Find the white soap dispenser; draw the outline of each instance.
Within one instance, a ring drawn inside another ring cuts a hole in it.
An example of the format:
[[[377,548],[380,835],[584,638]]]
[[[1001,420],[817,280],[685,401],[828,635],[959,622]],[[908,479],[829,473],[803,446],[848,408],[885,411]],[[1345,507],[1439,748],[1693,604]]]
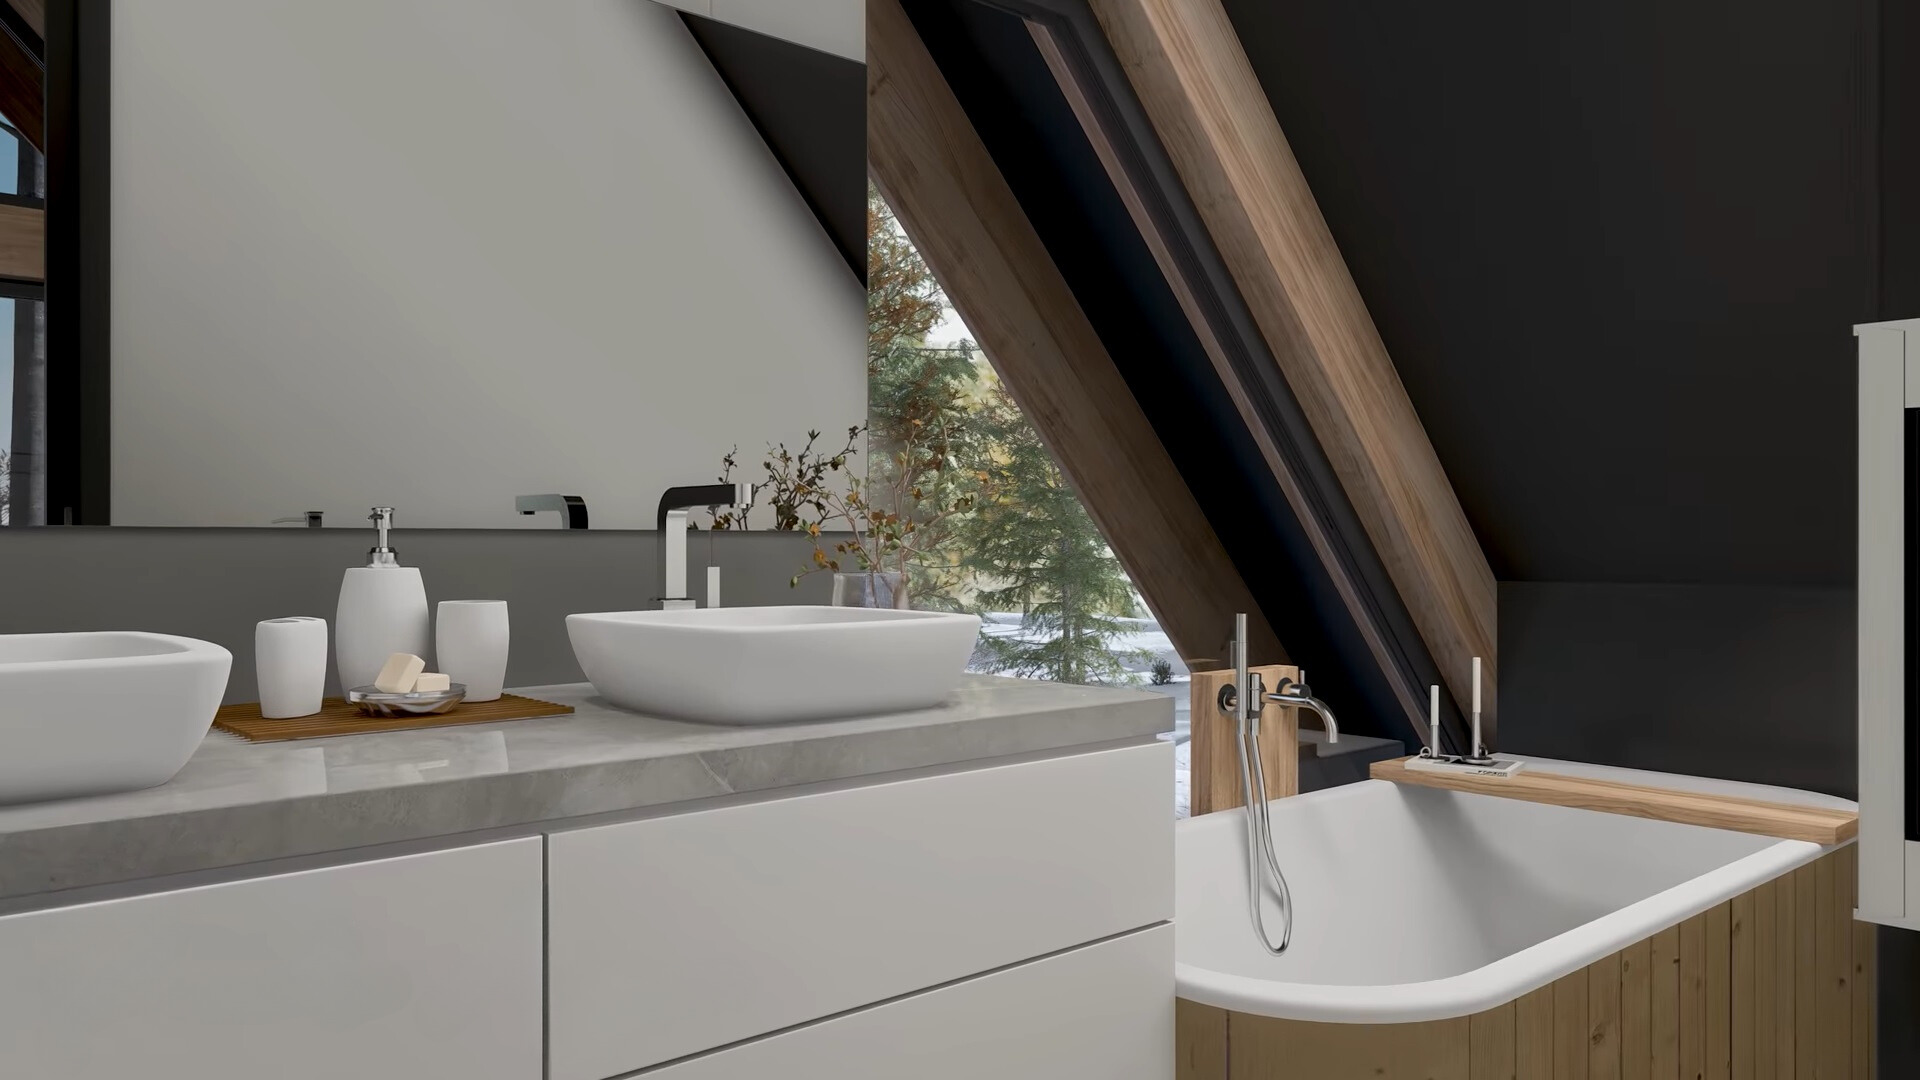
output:
[[[345,570],[335,619],[335,650],[342,691],[372,684],[389,656],[397,652],[427,657],[430,641],[429,610],[420,569],[400,566],[388,540],[394,512],[392,507],[374,507],[370,516],[377,529],[377,545],[370,550],[367,565]]]

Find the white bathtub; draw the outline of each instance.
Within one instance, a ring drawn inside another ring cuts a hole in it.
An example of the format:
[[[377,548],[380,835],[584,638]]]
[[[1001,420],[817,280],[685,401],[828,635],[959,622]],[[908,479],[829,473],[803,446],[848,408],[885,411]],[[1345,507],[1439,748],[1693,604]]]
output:
[[[1499,1006],[1819,857],[1820,845],[1490,797],[1369,781],[1272,802],[1273,833],[1297,910],[1292,945],[1283,957],[1268,957],[1254,936],[1247,911],[1245,843],[1241,810],[1207,815],[1176,826],[1176,982],[1180,998],[1244,1013],[1330,1023],[1402,1023],[1460,1017]],[[1848,809],[1854,804],[1808,793],[1534,759],[1536,769]]]

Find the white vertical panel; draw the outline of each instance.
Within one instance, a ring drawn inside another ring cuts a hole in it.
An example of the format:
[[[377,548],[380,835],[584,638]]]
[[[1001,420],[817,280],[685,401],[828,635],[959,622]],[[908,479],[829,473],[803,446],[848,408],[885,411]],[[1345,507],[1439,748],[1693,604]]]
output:
[[[1051,1080],[1166,1080],[1174,1071],[1173,927],[1162,926],[721,1052],[652,1074],[659,1080]]]
[[[532,838],[10,916],[0,919],[0,1076],[52,1080],[416,1080],[433,1076],[469,1080],[534,1080],[542,1074],[542,840]]]
[[[1858,587],[1859,831],[1859,912],[1863,918],[1900,921],[1906,916],[1905,823],[1905,685],[1908,656],[1905,638],[1905,501],[1909,496],[1905,471],[1905,333],[1894,327],[1861,327],[1856,330],[1859,349]]]

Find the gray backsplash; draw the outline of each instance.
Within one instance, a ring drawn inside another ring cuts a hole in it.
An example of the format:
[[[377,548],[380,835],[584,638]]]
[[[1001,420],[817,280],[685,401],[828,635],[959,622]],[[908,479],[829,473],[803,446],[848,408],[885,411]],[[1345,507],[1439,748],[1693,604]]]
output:
[[[124,629],[171,633],[217,642],[235,654],[227,701],[256,701],[252,634],[259,619],[313,614],[332,620],[343,569],[363,563],[372,533],[359,529],[0,529],[0,565],[7,567],[0,609],[0,633]],[[659,534],[654,532],[556,531],[399,530],[393,540],[403,564],[421,567],[429,599],[503,599],[509,601],[512,633],[508,686],[577,681],[582,677],[567,640],[563,618],[573,612],[641,609],[660,591]],[[795,589],[787,583],[812,550],[803,536],[768,531],[691,534],[687,550],[692,594],[703,598],[708,562],[722,567],[723,602],[730,606],[828,602],[831,583],[824,574],[807,578]],[[328,693],[339,692],[330,672]]]

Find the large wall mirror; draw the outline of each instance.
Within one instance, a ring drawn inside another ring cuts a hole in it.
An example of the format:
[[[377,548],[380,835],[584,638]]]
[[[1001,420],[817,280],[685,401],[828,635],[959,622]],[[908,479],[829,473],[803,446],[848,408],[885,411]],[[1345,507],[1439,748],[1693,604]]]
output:
[[[761,69],[792,81],[775,100],[852,110],[838,127],[864,132],[861,63],[756,35],[740,43],[647,0],[541,4],[431,0],[261,4],[244,0],[55,0],[46,27],[48,261],[44,336],[14,350],[9,518],[16,524],[363,527],[369,505],[392,505],[409,528],[558,528],[561,513],[520,514],[519,496],[577,496],[594,528],[649,528],[666,487],[714,480],[724,454],[865,422],[865,264],[832,231],[830,205],[864,199],[864,148],[853,146],[844,199],[809,191],[717,52],[772,49]],[[45,350],[40,383],[32,381],[34,348]]]

